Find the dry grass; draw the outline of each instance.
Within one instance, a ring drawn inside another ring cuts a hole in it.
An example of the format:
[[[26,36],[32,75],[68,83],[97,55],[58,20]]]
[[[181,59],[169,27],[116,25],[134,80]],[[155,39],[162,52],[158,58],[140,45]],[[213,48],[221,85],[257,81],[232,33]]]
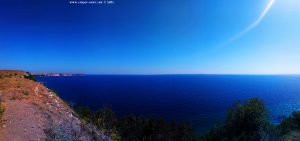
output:
[[[5,97],[10,97],[10,99],[14,100],[18,99],[18,100],[27,98],[27,97],[32,95],[35,93],[33,88],[35,88],[37,84],[33,83],[34,82],[23,78],[1,78],[0,81],[0,89],[5,95],[2,96]]]
[[[5,78],[9,77],[7,78],[18,77],[22,77],[27,76],[30,74],[28,73],[23,71],[13,70],[0,70],[0,78]]]

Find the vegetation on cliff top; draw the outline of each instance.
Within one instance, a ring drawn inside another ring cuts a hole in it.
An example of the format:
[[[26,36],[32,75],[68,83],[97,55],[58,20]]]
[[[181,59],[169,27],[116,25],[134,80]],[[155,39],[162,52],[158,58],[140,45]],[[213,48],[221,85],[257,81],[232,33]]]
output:
[[[113,140],[132,141],[178,141],[189,141],[196,140],[196,134],[190,126],[183,124],[179,124],[175,123],[167,122],[161,119],[148,118],[144,117],[131,115],[124,117],[117,117],[111,109],[107,108],[102,109],[95,112],[90,111],[88,107],[77,107],[76,110],[80,117],[86,121],[91,123],[95,125],[100,131],[105,133],[111,136]]]
[[[35,76],[31,74],[29,74],[23,77],[26,79],[27,79],[31,80],[36,81]]]
[[[289,117],[284,119],[279,125],[275,125],[270,122],[267,110],[264,105],[263,101],[256,98],[246,101],[244,104],[238,103],[228,110],[227,117],[223,124],[213,128],[206,134],[202,136],[201,140],[204,141],[297,141],[300,137],[300,112],[295,112]]]
[[[86,121],[95,125],[100,130],[113,138],[114,140],[133,141],[154,141],[152,140],[161,141],[238,141],[259,141],[257,140],[266,141],[293,141],[293,138],[299,139],[300,135],[300,112],[294,112],[291,116],[286,118],[278,125],[273,125],[270,121],[268,112],[263,102],[259,98],[254,98],[242,103],[235,103],[228,111],[224,123],[213,128],[203,135],[197,135],[190,126],[167,122],[163,120],[136,116],[132,115],[120,118],[115,115],[111,109],[105,108],[95,112],[93,112],[87,107],[77,107],[76,110],[80,117]]]

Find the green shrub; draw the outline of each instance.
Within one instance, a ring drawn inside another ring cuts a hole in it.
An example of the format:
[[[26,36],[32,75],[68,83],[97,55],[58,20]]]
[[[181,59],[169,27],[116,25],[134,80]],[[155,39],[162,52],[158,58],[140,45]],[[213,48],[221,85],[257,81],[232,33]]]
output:
[[[249,141],[260,140],[264,137],[261,135],[263,135],[268,133],[264,133],[271,126],[268,120],[268,116],[267,111],[262,101],[256,98],[253,98],[244,103],[245,104],[239,103],[235,104],[232,108],[229,109],[224,125],[214,128],[208,133],[202,137],[202,140],[207,141]]]
[[[99,110],[95,112],[92,112],[88,107],[84,106],[78,106],[80,107],[76,107],[75,110],[80,117],[82,119],[87,122],[89,122],[96,126],[97,129],[103,133],[110,136],[115,141],[121,140],[117,130],[117,119],[115,115],[112,110],[108,108],[104,108]]]
[[[292,115],[284,119],[283,120],[279,125],[278,128],[280,135],[283,136],[290,133],[294,131],[300,131],[300,113],[299,111],[297,112],[293,112]]]
[[[26,76],[25,74],[24,78],[27,79],[31,80],[36,81],[35,76],[30,74],[29,74]]]
[[[50,91],[51,92],[55,94],[56,96],[58,93],[59,92],[55,89],[49,89]]]
[[[78,106],[80,107],[75,107],[75,111],[76,111],[80,118],[87,122],[90,122],[91,120],[91,116],[92,112],[88,107],[84,106]]]
[[[118,120],[114,113],[111,109],[107,108],[103,108],[95,112],[91,115],[91,120],[94,125],[102,132],[106,134],[111,136],[113,140],[117,141],[120,140],[120,136],[117,129],[117,124]]]

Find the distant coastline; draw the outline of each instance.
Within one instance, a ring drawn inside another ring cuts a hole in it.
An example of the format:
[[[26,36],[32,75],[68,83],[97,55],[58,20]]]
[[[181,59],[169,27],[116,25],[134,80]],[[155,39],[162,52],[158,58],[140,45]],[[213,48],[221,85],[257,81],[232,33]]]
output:
[[[32,75],[37,76],[51,76],[55,77],[62,76],[67,76],[65,77],[70,76],[85,76],[85,74],[77,74],[63,73],[32,73]]]

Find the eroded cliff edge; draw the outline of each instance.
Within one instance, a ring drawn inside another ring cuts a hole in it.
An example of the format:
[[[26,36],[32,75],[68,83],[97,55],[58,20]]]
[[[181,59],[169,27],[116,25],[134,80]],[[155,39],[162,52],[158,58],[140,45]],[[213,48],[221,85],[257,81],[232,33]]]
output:
[[[110,140],[110,138],[100,133],[91,125],[87,124],[78,118],[75,112],[62,100],[53,92],[42,84],[32,80],[30,80],[30,73],[19,71],[7,71],[0,70],[0,98],[1,106],[4,110],[1,118],[0,127],[0,140],[28,141],[29,140],[60,140],[69,141],[76,140],[87,141]]]

